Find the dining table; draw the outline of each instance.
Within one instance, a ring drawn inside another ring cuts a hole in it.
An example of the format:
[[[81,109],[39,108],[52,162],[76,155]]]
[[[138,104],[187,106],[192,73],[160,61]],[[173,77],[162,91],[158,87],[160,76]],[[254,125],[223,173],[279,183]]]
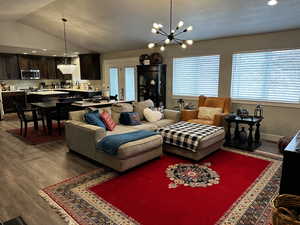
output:
[[[46,122],[48,133],[50,136],[52,133],[52,120],[50,116],[51,112],[55,111],[56,109],[56,103],[58,103],[58,101],[51,101],[47,102],[43,102],[31,103],[32,107],[34,107],[38,109],[38,111],[40,111],[43,117],[46,118]]]

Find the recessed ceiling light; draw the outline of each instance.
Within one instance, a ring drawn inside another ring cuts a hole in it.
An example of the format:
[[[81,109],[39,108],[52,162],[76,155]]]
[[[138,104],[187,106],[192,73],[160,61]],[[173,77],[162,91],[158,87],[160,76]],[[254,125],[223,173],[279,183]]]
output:
[[[79,52],[74,52],[74,54],[79,54]]]
[[[55,57],[58,55],[53,55]]]
[[[274,6],[278,4],[278,1],[276,0],[269,0],[268,3],[269,6]]]
[[[37,53],[37,51],[36,50],[32,50],[32,53]]]
[[[26,54],[25,55],[29,53],[25,52],[22,54]]]
[[[42,49],[43,51],[47,51],[47,49]]]

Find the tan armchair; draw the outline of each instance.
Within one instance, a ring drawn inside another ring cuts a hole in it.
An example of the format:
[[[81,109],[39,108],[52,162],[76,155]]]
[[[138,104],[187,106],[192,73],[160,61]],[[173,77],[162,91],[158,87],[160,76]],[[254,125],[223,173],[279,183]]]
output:
[[[231,102],[231,98],[211,97],[199,96],[198,104],[198,108],[202,106],[206,107],[210,107],[223,108],[222,113],[218,114],[215,115],[213,120],[199,119],[198,118],[198,109],[196,110],[189,110],[189,112],[185,112],[187,113],[186,115],[183,111],[182,113],[186,119],[183,119],[189,122],[202,124],[218,126],[222,126],[224,117],[230,113]],[[190,117],[190,118],[187,117],[191,116]]]

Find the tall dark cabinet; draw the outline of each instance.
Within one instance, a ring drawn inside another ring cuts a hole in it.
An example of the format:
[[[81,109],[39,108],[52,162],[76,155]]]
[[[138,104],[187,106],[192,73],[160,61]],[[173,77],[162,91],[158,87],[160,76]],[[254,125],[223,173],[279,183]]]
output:
[[[137,68],[137,83],[138,81],[137,87],[138,101],[143,101],[149,99],[151,99],[154,103],[156,107],[163,106],[167,105],[166,104],[166,76],[167,66],[164,64],[161,64],[157,65],[138,65]]]

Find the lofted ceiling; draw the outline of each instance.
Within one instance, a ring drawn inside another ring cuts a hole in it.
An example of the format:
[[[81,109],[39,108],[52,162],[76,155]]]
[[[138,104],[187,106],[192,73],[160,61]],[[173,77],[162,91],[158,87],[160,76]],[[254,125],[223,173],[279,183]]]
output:
[[[0,21],[7,21],[14,20],[20,23],[42,31],[62,40],[63,34],[61,18],[66,17],[69,21],[67,24],[67,31],[68,39],[71,43],[89,51],[101,52],[105,52],[145,48],[148,42],[154,41],[155,36],[150,31],[153,22],[163,23],[168,30],[169,18],[169,0],[8,0],[0,0]],[[174,23],[183,20],[187,25],[191,24],[194,28],[193,32],[186,34],[184,38],[197,40],[210,39],[222,37],[258,33],[269,32],[289,29],[300,28],[300,0],[278,0],[278,5],[272,7],[267,5],[267,0],[173,0],[174,4]]]

